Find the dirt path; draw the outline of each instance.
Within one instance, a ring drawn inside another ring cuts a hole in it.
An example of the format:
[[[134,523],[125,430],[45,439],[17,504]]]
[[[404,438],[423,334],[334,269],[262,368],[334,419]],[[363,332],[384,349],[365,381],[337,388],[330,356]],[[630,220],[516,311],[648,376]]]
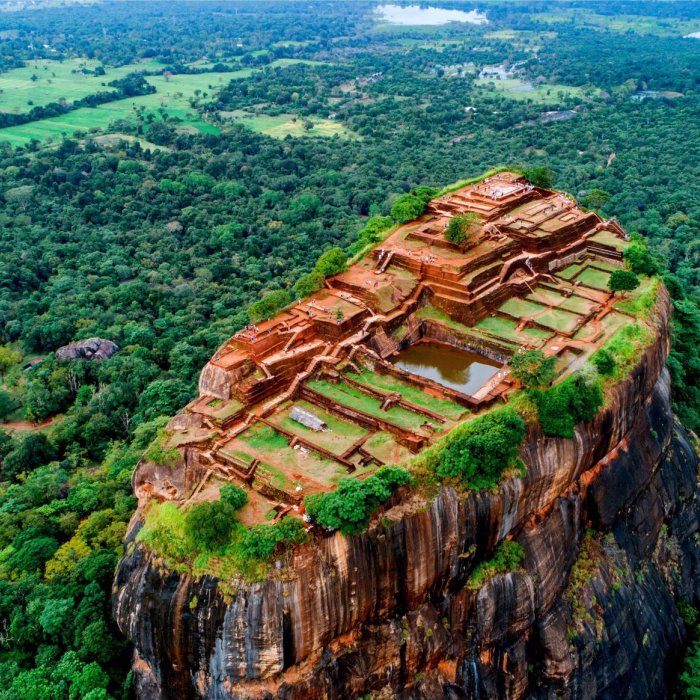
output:
[[[54,418],[50,418],[40,423],[36,423],[28,421],[12,421],[4,423],[0,423],[0,429],[8,429],[12,431],[37,431],[48,427],[52,425],[54,421]]]

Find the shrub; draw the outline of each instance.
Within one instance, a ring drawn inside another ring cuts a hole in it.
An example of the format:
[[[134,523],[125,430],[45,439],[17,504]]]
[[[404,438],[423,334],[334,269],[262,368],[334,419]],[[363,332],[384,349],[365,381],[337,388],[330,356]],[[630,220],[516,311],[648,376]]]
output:
[[[146,460],[155,464],[167,465],[168,464],[172,465],[178,461],[180,457],[179,451],[175,448],[169,448],[167,445],[169,437],[164,426],[159,429],[154,438],[145,451],[144,456]]]
[[[595,353],[591,359],[591,361],[601,375],[609,376],[614,373],[616,364],[614,358],[607,349],[601,348]]]
[[[554,379],[556,375],[555,365],[556,361],[556,357],[546,357],[544,353],[540,350],[528,350],[524,352],[514,354],[511,360],[511,373],[527,388],[540,388],[548,386]]]
[[[299,298],[304,298],[309,296],[323,287],[324,276],[315,270],[314,270],[299,279],[293,286],[294,291]]]
[[[404,470],[394,467],[382,467],[373,475],[361,481],[353,478],[341,479],[336,490],[330,493],[309,495],[304,501],[307,513],[324,528],[337,529],[346,535],[359,534],[364,530],[374,510],[388,499],[395,488],[412,482],[411,476]]]
[[[535,166],[525,170],[524,173],[525,178],[535,186],[545,188],[550,188],[553,186],[556,176],[555,172],[546,166]]]
[[[249,500],[247,492],[242,488],[234,484],[227,484],[220,488],[220,500],[229,505],[235,510],[238,510],[247,504]]]
[[[391,216],[400,223],[405,223],[419,217],[424,211],[427,205],[426,201],[412,194],[406,194],[397,198],[391,209]]]
[[[647,242],[643,239],[639,233],[632,233],[630,244],[623,253],[623,258],[633,273],[651,276],[658,272],[657,266],[648,248]]]
[[[229,543],[236,522],[235,511],[230,504],[223,501],[212,501],[200,503],[194,506],[186,513],[184,532],[187,544],[194,549],[204,549],[210,551],[223,547]]]
[[[445,447],[436,454],[435,472],[442,479],[460,479],[470,488],[487,488],[497,483],[505,470],[518,464],[518,452],[525,435],[525,422],[509,406],[493,411],[459,426],[447,435]]]
[[[460,245],[468,239],[469,233],[472,226],[479,218],[477,214],[473,213],[468,213],[455,216],[451,218],[446,230],[445,235],[446,239],[453,244]]]
[[[266,561],[282,550],[304,543],[309,538],[300,519],[293,517],[287,517],[272,525],[261,524],[252,527],[243,534],[238,545],[238,551],[243,558],[261,561]]]
[[[285,290],[277,290],[267,294],[261,299],[248,307],[248,315],[249,319],[252,323],[256,323],[271,317],[290,303],[291,303],[291,295]]]
[[[366,246],[381,240],[381,234],[392,226],[393,222],[392,218],[387,216],[380,216],[376,215],[369,219],[359,233],[356,241],[352,245],[350,249],[352,253],[358,253]]]
[[[319,258],[314,267],[314,271],[323,276],[324,278],[347,270],[347,255],[340,247],[334,247],[324,252]]]
[[[524,550],[522,546],[514,541],[503,541],[496,550],[491,560],[485,561],[478,565],[472,572],[467,582],[467,587],[475,590],[479,588],[488,580],[494,576],[501,573],[507,573],[516,570],[520,565],[524,557]]]
[[[428,186],[418,186],[411,191],[411,194],[415,196],[423,201],[427,204],[434,197],[438,194],[439,190],[435,188]]]
[[[573,438],[575,425],[583,421],[589,421],[594,417],[603,402],[603,394],[601,385],[598,377],[590,373],[578,372],[551,389],[537,394],[538,416],[543,433],[548,436],[569,438]]]
[[[619,291],[631,291],[639,287],[640,281],[636,274],[632,271],[619,269],[621,270],[614,270],[611,274],[608,283],[608,287],[613,294]]]

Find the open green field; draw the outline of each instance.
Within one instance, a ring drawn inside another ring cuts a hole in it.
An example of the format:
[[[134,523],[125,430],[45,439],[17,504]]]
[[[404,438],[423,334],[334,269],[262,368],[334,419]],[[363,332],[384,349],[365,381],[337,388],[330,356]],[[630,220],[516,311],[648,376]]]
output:
[[[277,138],[283,138],[287,136],[293,136],[330,137],[336,135],[347,137],[353,135],[341,123],[333,120],[312,118],[308,119],[289,114],[275,116],[250,114],[238,117],[234,119],[257,133],[262,133]],[[312,128],[306,128],[305,123],[311,124]]]
[[[639,15],[609,14],[599,14],[590,9],[580,8],[571,9],[559,7],[556,12],[545,12],[532,14],[531,18],[536,21],[554,25],[567,23],[620,33],[633,32],[637,34],[673,37],[679,37],[700,29],[697,21]]]
[[[58,140],[79,130],[104,130],[117,120],[134,121],[138,112],[160,115],[161,109],[171,117],[179,118],[183,126],[205,133],[219,133],[219,128],[202,120],[196,110],[190,106],[190,99],[211,97],[231,80],[249,77],[253,72],[253,68],[221,73],[181,74],[167,78],[161,75],[147,77],[148,82],[156,88],[155,94],[117,100],[94,107],[81,108],[60,116],[36,121],[21,125],[0,129],[0,140],[5,140],[16,146],[27,145],[33,138],[42,141]],[[298,61],[294,59],[282,59],[269,65],[273,67],[285,66]]]
[[[545,84],[539,85],[533,85],[517,78],[500,79],[480,78],[474,81],[476,85],[499,92],[510,99],[521,100],[529,100],[541,104],[559,104],[563,99],[574,97],[583,99],[587,96],[583,88],[573,86]]]
[[[36,60],[28,62],[25,67],[13,69],[0,74],[0,112],[15,113],[27,113],[34,107],[65,101],[69,103],[96,93],[113,90],[107,83],[138,71],[153,71],[162,70],[162,64],[152,61],[128,64],[120,67],[105,67],[105,75],[98,76],[81,73],[82,69],[93,70],[102,64],[98,60],[78,59],[69,59],[64,61],[48,60]]]

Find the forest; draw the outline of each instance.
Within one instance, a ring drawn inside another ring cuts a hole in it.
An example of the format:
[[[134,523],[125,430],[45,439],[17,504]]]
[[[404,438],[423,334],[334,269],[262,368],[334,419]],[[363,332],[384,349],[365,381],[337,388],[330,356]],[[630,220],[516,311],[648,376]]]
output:
[[[700,431],[700,40],[682,36],[700,29],[700,6],[691,2],[527,2],[488,4],[488,26],[395,27],[377,23],[369,3],[267,2],[215,3],[111,3],[4,14],[0,45],[0,75],[36,60],[93,59],[109,68],[153,59],[170,75],[202,75],[202,89],[188,99],[195,120],[169,109],[144,108],[102,130],[81,127],[48,144],[37,138],[18,148],[0,138],[0,421],[0,523],[0,699],[130,698],[130,649],[112,622],[110,591],[126,525],[135,507],[129,479],[137,461],[167,421],[195,395],[199,370],[220,344],[248,322],[247,308],[269,292],[289,292],[330,248],[353,249],[369,217],[388,215],[396,198],[419,186],[439,188],[498,166],[550,168],[556,185],[645,239],[674,299],[671,369],[676,413],[687,428]],[[57,360],[53,353],[66,343],[96,336],[116,342],[120,350],[108,360]],[[105,93],[63,105],[64,112],[151,92],[137,71]],[[31,124],[48,116],[29,105],[20,115],[4,112],[0,91],[0,125]],[[700,646],[694,647],[679,693],[700,688]],[[208,88],[212,72],[242,68],[251,70],[216,90]],[[692,630],[698,614],[689,600],[687,626]],[[493,78],[493,66],[507,72],[506,79]],[[623,28],[611,21],[622,14]]]

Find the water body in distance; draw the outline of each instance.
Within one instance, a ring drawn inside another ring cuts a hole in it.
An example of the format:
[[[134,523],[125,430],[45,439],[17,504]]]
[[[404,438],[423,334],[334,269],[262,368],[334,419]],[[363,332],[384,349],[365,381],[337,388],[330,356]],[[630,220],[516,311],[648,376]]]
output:
[[[477,10],[472,10],[467,12],[459,10],[451,10],[435,7],[422,7],[418,5],[401,6],[388,4],[390,5],[381,5],[376,8],[376,12],[383,20],[393,24],[408,26],[429,26],[442,25],[451,22],[459,22],[480,25],[488,23],[488,19],[486,15]]]

